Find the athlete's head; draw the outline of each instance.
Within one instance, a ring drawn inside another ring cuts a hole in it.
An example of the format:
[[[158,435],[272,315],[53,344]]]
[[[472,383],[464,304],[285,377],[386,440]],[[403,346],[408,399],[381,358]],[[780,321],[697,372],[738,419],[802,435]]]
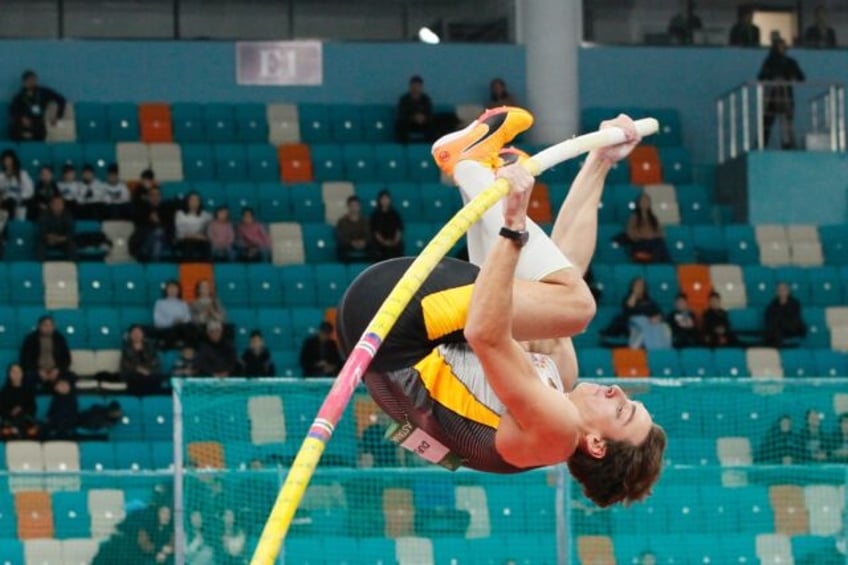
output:
[[[580,445],[568,462],[571,474],[583,485],[584,493],[598,505],[604,507],[620,502],[628,503],[644,499],[651,491],[660,474],[666,442],[665,431],[654,422],[643,404],[632,400],[617,386],[604,386],[588,383],[581,383],[568,395],[581,415],[583,437]]]

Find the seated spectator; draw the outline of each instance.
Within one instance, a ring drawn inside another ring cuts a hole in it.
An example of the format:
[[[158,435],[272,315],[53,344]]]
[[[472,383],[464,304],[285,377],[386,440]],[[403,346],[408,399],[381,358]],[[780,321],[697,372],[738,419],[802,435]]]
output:
[[[675,348],[692,347],[700,345],[700,335],[695,315],[689,306],[686,294],[681,293],[676,296],[674,309],[668,316],[668,323],[671,327],[673,343]]]
[[[193,344],[196,338],[196,332],[188,305],[182,298],[182,291],[179,282],[175,280],[171,280],[166,283],[162,298],[156,301],[153,314],[155,333],[158,340],[168,349],[178,347],[180,348],[187,344]]]
[[[490,83],[490,94],[489,99],[486,104],[486,108],[494,108],[502,106],[518,106],[517,102],[515,98],[508,90],[505,81],[500,78],[493,78]]]
[[[759,463],[768,463],[790,465],[798,463],[801,459],[801,441],[798,435],[793,431],[791,417],[786,413],[776,422],[772,425],[756,453],[755,461]]]
[[[433,141],[434,120],[432,103],[430,98],[423,90],[423,79],[417,75],[410,78],[408,92],[401,96],[397,104],[395,132],[396,140],[401,143],[407,143],[413,139],[423,141]]]
[[[300,353],[300,362],[302,370],[304,376],[324,377],[329,376],[335,376],[341,365],[342,360],[339,351],[338,345],[332,336],[333,332],[333,325],[325,321],[320,324],[318,333],[305,339],[302,345]]]
[[[34,194],[34,184],[28,172],[21,169],[20,161],[14,150],[6,149],[0,157],[0,196],[0,206],[8,215],[8,219],[25,219],[27,209]]]
[[[59,379],[70,379],[71,356],[65,337],[55,327],[52,317],[43,315],[38,321],[37,328],[25,337],[20,352],[20,362],[27,384],[36,385],[47,390],[52,390],[54,385]]]
[[[45,261],[49,252],[60,253],[65,260],[76,261],[75,227],[73,218],[70,213],[65,207],[65,200],[60,196],[54,196],[50,201],[48,210],[39,220],[36,247],[36,253],[39,261]]]
[[[836,38],[834,29],[829,24],[827,20],[827,13],[824,5],[819,5],[815,8],[814,17],[814,24],[807,28],[804,35],[804,45],[808,47],[819,48],[836,48]]]
[[[816,409],[811,409],[806,412],[805,417],[806,424],[800,433],[800,445],[801,449],[800,460],[810,462],[826,462],[828,457],[827,449],[828,447],[828,441],[821,427],[821,416]]]
[[[61,196],[58,186],[54,179],[53,169],[48,165],[42,165],[39,170],[39,177],[34,189],[34,193],[27,210],[27,219],[36,223],[41,216],[48,210],[50,199],[56,196]]]
[[[127,386],[128,391],[132,394],[141,395],[153,394],[162,392],[165,379],[163,374],[158,350],[154,342],[147,340],[142,325],[133,325],[130,329],[122,351],[120,366],[120,378]]]
[[[712,348],[719,347],[731,347],[737,345],[738,341],[731,328],[727,311],[722,308],[720,294],[714,291],[709,294],[709,304],[702,317],[702,332],[705,345]]]
[[[132,216],[131,196],[127,185],[119,178],[119,167],[115,162],[108,166],[106,180],[103,184],[104,201],[108,210],[108,218],[115,219],[129,220]]]
[[[19,141],[45,141],[47,132],[46,123],[53,124],[64,115],[66,102],[64,97],[52,89],[38,85],[38,78],[35,72],[28,70],[22,74],[22,87],[18,93],[12,100],[9,110],[10,114],[9,135],[12,140]]]
[[[359,198],[351,195],[347,200],[347,213],[339,219],[336,226],[337,251],[340,262],[346,263],[370,260],[370,243],[369,239],[370,229],[368,222],[361,214],[361,204]]]
[[[160,188],[155,179],[155,172],[151,169],[145,169],[141,174],[137,185],[133,193],[133,197],[138,200],[143,200],[147,199],[151,190]]]
[[[220,206],[215,210],[213,218],[209,223],[206,229],[206,234],[210,244],[212,261],[232,261],[235,257],[235,232],[229,214],[229,208],[225,206]]]
[[[800,302],[792,295],[788,284],[781,282],[776,286],[776,296],[770,303],[765,312],[765,345],[778,348],[784,345],[785,338],[803,338],[806,334],[806,326],[802,318]]]
[[[753,18],[754,10],[750,7],[740,8],[739,17],[736,23],[732,28],[730,32],[729,43],[731,46],[752,47],[756,47],[760,46],[760,28],[753,23]]]
[[[182,348],[179,356],[176,360],[171,370],[171,375],[177,377],[193,377],[198,375],[196,367],[196,358],[195,349],[192,347],[187,345]]]
[[[213,320],[206,325],[206,339],[201,341],[198,348],[196,364],[198,373],[202,376],[223,377],[236,376],[239,372],[239,364],[237,355],[234,345],[228,340],[224,338],[223,326],[220,322]]]
[[[671,330],[663,319],[662,313],[659,307],[650,297],[645,280],[640,277],[631,282],[629,293],[623,305],[622,316],[626,317],[629,330],[629,344],[630,348],[661,349],[671,348]]]
[[[134,231],[129,241],[129,248],[132,255],[140,262],[160,262],[170,250],[170,242],[173,231],[173,218],[170,207],[163,202],[160,189],[154,187],[149,190],[147,198],[143,200],[137,200],[134,206]]]
[[[155,517],[149,516],[140,527],[135,537],[138,548],[132,555],[138,555],[142,558],[141,562],[163,564],[173,563],[174,543],[174,526],[172,522],[172,515],[170,506],[163,504],[157,508]]]
[[[665,242],[663,229],[651,207],[651,197],[644,191],[637,202],[636,207],[630,215],[626,228],[626,235],[631,248],[631,256],[634,262],[645,263],[670,263],[671,259]]]
[[[253,262],[258,261],[267,262],[270,256],[271,248],[271,239],[265,227],[255,219],[253,208],[245,207],[242,211],[241,221],[238,226],[236,246],[240,260]]]
[[[201,511],[195,510],[190,513],[190,525],[186,534],[185,563],[192,565],[213,565],[215,562],[215,557],[214,548],[210,544],[212,536],[208,535],[203,526],[203,517]]]
[[[220,549],[221,563],[244,563],[247,559],[247,536],[245,530],[237,520],[235,512],[231,509],[226,509],[222,514],[221,520],[222,524],[220,542]]]
[[[37,437],[39,429],[36,419],[36,401],[34,389],[25,385],[24,380],[24,372],[20,364],[14,363],[9,365],[7,369],[6,380],[0,393],[0,419],[2,419],[2,438],[7,439],[32,439]]]
[[[91,165],[85,164],[82,169],[82,175],[78,185],[78,189],[75,212],[75,216],[80,219],[91,220],[100,220],[106,217],[106,204],[105,185],[95,177],[95,173],[94,169]]]
[[[266,346],[261,332],[257,330],[253,330],[250,335],[249,347],[245,351],[242,356],[241,360],[243,375],[247,377],[267,377],[275,375],[276,369],[269,352]]]
[[[44,429],[46,439],[57,440],[70,439],[75,436],[78,417],[79,413],[77,396],[74,388],[68,380],[61,379],[52,384],[52,394]]]
[[[694,14],[694,0],[681,0],[681,11],[670,20],[668,27],[668,32],[671,43],[677,45],[691,45],[694,41],[694,31],[702,29],[703,25],[701,20],[698,16]]]
[[[390,194],[388,190],[383,190],[377,196],[377,206],[373,212],[370,219],[371,235],[373,239],[377,260],[383,260],[401,256],[404,250],[403,237],[403,222],[397,211],[393,208]]]
[[[204,331],[209,321],[215,321],[224,324],[226,320],[226,312],[215,294],[208,280],[202,280],[197,283],[195,290],[195,298],[190,307],[192,322],[197,326],[200,331]],[[232,331],[226,331],[227,337],[232,337]],[[225,327],[225,330],[231,329]]]
[[[840,463],[848,463],[848,413],[842,413],[838,419],[837,426],[829,443],[830,455],[831,462]]]
[[[62,178],[57,184],[59,191],[69,208],[73,209],[77,202],[81,189],[80,183],[77,178],[76,170],[73,164],[68,163],[63,166],[62,171]]]
[[[175,242],[182,261],[205,261],[209,259],[210,251],[210,243],[206,233],[206,229],[211,219],[210,215],[202,209],[202,202],[197,192],[190,192],[185,199],[183,208],[176,213],[175,222]]]

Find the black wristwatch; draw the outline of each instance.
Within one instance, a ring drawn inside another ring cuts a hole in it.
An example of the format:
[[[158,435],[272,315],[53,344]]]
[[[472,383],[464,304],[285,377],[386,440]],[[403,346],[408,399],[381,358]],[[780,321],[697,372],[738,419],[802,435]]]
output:
[[[529,238],[529,233],[527,230],[523,230],[517,231],[506,227],[502,227],[499,233],[499,235],[512,241],[516,244],[519,248],[524,246],[528,242]]]

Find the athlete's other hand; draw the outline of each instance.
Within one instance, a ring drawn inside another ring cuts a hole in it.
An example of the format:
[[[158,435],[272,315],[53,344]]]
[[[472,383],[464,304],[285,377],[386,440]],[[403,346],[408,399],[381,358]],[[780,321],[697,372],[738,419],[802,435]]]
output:
[[[614,127],[621,129],[625,133],[626,141],[620,144],[596,150],[596,154],[602,159],[610,163],[615,163],[627,157],[641,140],[641,137],[636,129],[633,119],[624,114],[620,114],[619,116],[611,120],[603,121],[600,126],[601,130]]]
[[[510,189],[504,200],[504,219],[506,227],[516,230],[523,230],[526,226],[526,215],[535,180],[528,170],[519,164],[513,164],[499,169],[497,176],[507,181],[510,185]]]

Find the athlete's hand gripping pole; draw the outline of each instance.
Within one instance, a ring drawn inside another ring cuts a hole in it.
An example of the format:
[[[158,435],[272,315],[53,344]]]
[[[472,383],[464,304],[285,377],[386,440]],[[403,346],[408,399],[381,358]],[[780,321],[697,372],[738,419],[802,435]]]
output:
[[[271,565],[278,555],[291,522],[328,441],[381,344],[413,296],[436,266],[454,245],[483,214],[508,193],[509,185],[504,179],[498,179],[493,185],[481,193],[453,216],[420,253],[385,300],[346,361],[321,407],[296,457],[276,500],[252,558],[251,565]],[[595,149],[616,145],[626,141],[624,132],[620,128],[611,127],[563,141],[538,153],[522,164],[535,176],[555,165]],[[635,121],[636,128],[641,137],[655,133],[660,125],[653,117]]]

